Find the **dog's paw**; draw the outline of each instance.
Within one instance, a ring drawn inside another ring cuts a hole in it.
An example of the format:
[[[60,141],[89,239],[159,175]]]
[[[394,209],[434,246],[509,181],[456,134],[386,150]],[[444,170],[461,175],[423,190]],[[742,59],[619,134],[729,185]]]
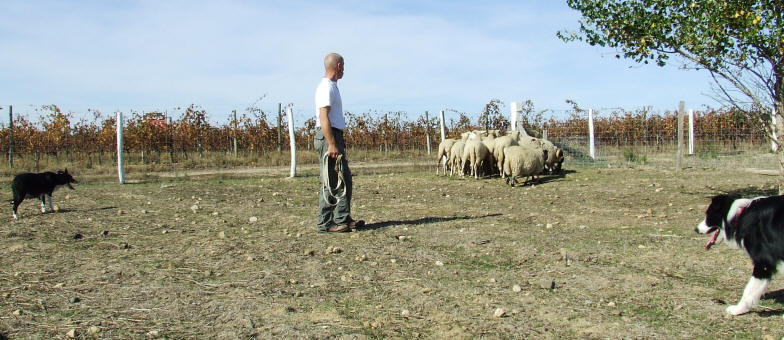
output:
[[[749,310],[748,308],[742,305],[738,304],[739,305],[732,305],[726,308],[725,311],[729,314],[735,316],[743,314],[748,312]]]

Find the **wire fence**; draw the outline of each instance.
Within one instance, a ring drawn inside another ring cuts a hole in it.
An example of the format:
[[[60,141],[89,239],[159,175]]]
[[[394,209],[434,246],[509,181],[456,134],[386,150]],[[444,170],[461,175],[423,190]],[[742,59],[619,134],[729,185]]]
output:
[[[171,117],[159,112],[147,113],[131,112],[124,125],[124,164],[130,167],[145,167],[163,170],[196,167],[261,166],[287,165],[289,161],[289,135],[274,114],[250,110],[234,117],[224,124],[209,124],[205,111],[193,106],[183,111],[179,117]],[[656,112],[644,109],[597,112],[594,124],[594,154],[591,158],[588,119],[584,111],[576,110],[545,118],[546,110],[524,114],[521,121],[531,135],[547,138],[564,149],[568,161],[589,164],[624,163],[674,165],[677,148],[677,112]],[[24,114],[18,115],[0,129],[0,150],[4,150],[7,161],[0,165],[0,171],[10,172],[26,170],[34,171],[66,166],[84,168],[110,168],[116,165],[116,118],[95,113],[93,120],[75,119],[55,106],[46,107],[38,122],[31,120]],[[746,113],[730,109],[708,109],[694,113],[693,153],[686,153],[687,166],[720,166],[722,160],[729,156],[742,160],[740,166],[776,168],[776,161],[759,112]],[[411,117],[404,112],[368,112],[360,114],[347,113],[346,141],[353,158],[370,161],[384,159],[428,159],[428,149],[435,153],[440,140],[439,121],[436,114]],[[497,117],[457,113],[445,123],[447,137],[458,137],[461,132],[475,129],[494,128],[507,129],[511,124],[498,111],[490,113]],[[316,163],[318,158],[313,149],[313,140],[316,130],[314,117],[308,117],[294,132],[298,164]]]

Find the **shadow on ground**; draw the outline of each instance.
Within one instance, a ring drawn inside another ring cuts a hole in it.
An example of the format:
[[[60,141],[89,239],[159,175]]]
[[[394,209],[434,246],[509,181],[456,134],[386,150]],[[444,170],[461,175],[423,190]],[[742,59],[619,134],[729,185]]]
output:
[[[416,226],[424,224],[443,222],[458,220],[466,220],[486,218],[491,217],[500,216],[503,214],[496,213],[494,214],[489,214],[481,216],[466,216],[444,217],[426,217],[410,220],[393,220],[371,223],[366,224],[364,227],[357,230],[374,230],[394,226],[406,225],[409,226]]]

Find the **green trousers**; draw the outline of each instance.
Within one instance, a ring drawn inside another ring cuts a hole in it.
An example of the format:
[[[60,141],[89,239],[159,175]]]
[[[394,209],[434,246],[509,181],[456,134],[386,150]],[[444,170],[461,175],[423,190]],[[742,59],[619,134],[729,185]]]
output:
[[[328,144],[325,139],[322,132],[319,127],[314,140],[314,148],[319,151],[320,167],[320,185],[318,193],[319,197],[318,218],[316,228],[319,231],[325,231],[333,225],[347,223],[350,219],[350,208],[353,184],[352,175],[349,168],[345,150],[345,143],[342,129],[331,128],[339,154],[343,155],[342,160],[344,183],[346,190],[346,196],[335,205],[335,201],[329,202],[325,201],[325,197],[330,197],[324,192],[327,190],[324,184],[326,180],[324,177],[324,163],[322,160],[328,148]],[[335,185],[337,182],[337,172],[334,170],[336,158],[329,158],[328,167],[329,171],[329,183]]]

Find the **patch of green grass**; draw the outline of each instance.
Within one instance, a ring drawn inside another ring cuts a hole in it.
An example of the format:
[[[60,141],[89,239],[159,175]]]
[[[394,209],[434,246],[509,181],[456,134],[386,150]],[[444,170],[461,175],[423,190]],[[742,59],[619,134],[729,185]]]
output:
[[[647,155],[632,147],[628,147],[623,150],[623,157],[625,161],[635,163],[639,163],[643,164],[647,163]]]

